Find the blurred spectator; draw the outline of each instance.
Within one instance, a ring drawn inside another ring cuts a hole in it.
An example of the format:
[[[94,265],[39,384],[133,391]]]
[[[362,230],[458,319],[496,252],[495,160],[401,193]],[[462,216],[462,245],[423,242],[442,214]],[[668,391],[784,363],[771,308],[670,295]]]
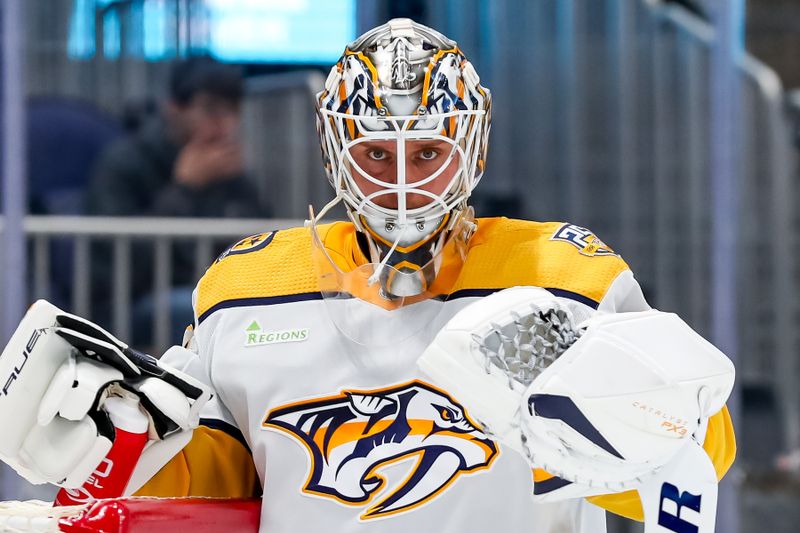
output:
[[[114,144],[102,154],[89,188],[87,201],[88,213],[98,215],[236,217],[255,217],[263,214],[258,204],[255,188],[243,175],[241,142],[239,138],[240,108],[242,93],[242,80],[237,68],[219,63],[208,57],[194,57],[174,63],[170,72],[169,97],[163,104],[159,115],[141,128],[137,134]]]
[[[158,113],[142,124],[135,133],[113,144],[101,155],[88,189],[87,210],[89,214],[113,216],[208,217],[261,217],[269,215],[260,207],[255,185],[244,176],[241,141],[239,137],[240,109],[243,87],[241,74],[237,68],[217,62],[210,57],[202,56],[177,61],[170,69],[168,98],[161,105]],[[179,332],[191,321],[191,289],[196,282],[194,247],[189,243],[177,243],[173,249],[173,292],[170,296],[175,342],[180,340]],[[132,274],[135,342],[147,344],[152,314],[153,260],[152,245],[136,244]],[[110,251],[106,248],[95,250],[95,256],[105,260],[98,261],[94,283],[97,294],[110,294]],[[107,300],[94,303],[99,312],[108,307]]]

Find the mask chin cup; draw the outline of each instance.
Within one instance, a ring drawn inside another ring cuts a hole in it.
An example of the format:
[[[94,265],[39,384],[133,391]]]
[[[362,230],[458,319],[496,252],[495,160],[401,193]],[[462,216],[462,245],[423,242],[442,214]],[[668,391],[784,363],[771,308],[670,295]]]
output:
[[[392,298],[406,298],[416,296],[425,292],[427,284],[423,276],[418,275],[419,271],[409,272],[398,271],[396,268],[384,266],[380,273],[380,285],[385,288],[386,295]]]
[[[471,208],[467,208],[453,228],[440,250],[427,263],[417,270],[402,270],[390,265],[371,262],[357,266],[349,265],[335,253],[330,254],[317,228],[318,220],[313,214],[307,223],[312,235],[313,262],[322,296],[330,316],[338,330],[357,344],[373,346],[388,345],[403,341],[431,325],[440,312],[461,270],[466,256],[467,242],[474,228]]]

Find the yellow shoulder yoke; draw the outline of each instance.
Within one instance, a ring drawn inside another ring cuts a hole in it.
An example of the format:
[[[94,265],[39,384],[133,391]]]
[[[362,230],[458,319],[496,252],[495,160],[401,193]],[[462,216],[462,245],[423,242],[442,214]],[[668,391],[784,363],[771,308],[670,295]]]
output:
[[[628,268],[623,260],[586,229],[569,224],[554,222],[534,222],[501,218],[478,219],[478,229],[470,241],[466,262],[451,292],[474,289],[499,289],[522,285],[537,286],[569,292],[594,302],[600,301],[617,275]],[[231,246],[208,270],[198,284],[196,312],[201,319],[227,302],[318,293],[320,289],[312,260],[312,237],[307,228],[294,228],[250,236]],[[358,252],[352,224],[340,222],[321,226],[318,230],[330,256],[344,271],[365,260]]]
[[[608,247],[587,230],[562,222],[535,222],[502,218],[478,219],[478,230],[471,240],[467,261],[454,290],[503,288],[521,285],[537,286],[571,292],[597,302],[601,300],[615,278],[629,266]]]
[[[222,302],[252,298],[264,298],[315,292],[319,290],[312,263],[311,237],[308,229],[300,227],[251,236],[241,240],[224,252],[206,272],[198,284],[196,307],[197,316],[202,317]]]

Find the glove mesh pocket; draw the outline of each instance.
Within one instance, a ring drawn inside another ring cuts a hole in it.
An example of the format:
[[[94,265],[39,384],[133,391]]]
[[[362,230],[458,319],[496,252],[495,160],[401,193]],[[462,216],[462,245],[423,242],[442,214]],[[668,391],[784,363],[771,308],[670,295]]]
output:
[[[473,339],[478,345],[485,358],[486,372],[492,365],[502,370],[509,379],[509,387],[513,388],[514,381],[527,386],[580,337],[581,330],[575,328],[566,312],[557,308],[544,309],[532,304],[530,313],[520,314],[512,311],[508,321],[504,323],[491,323],[491,328],[486,335],[473,334]]]

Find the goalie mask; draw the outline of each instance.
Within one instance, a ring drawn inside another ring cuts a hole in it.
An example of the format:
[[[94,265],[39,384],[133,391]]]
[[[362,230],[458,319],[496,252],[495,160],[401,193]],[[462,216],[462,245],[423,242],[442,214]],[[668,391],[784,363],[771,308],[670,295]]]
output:
[[[390,310],[434,296],[433,289],[445,263],[463,261],[463,248],[474,227],[466,201],[483,173],[490,121],[490,93],[480,85],[478,75],[454,42],[429,28],[406,19],[395,19],[370,31],[348,45],[341,59],[331,70],[323,91],[317,96],[317,126],[327,175],[337,195],[310,223],[318,250],[325,252],[316,230],[316,221],[336,203],[342,202],[359,235],[358,240],[368,262],[352,277],[347,291],[352,295],[364,290],[351,287],[357,278],[373,287],[380,306]],[[323,253],[327,262],[340,270],[327,253]],[[349,272],[336,272],[339,279]]]

